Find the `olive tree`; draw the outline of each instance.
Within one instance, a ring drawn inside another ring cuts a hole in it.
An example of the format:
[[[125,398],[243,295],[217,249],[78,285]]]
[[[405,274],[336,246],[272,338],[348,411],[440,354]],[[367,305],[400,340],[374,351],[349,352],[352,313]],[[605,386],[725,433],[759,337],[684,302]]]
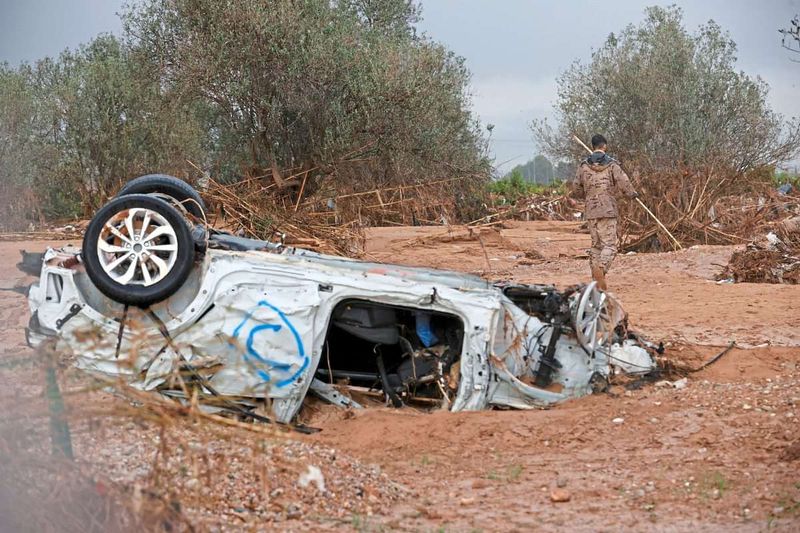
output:
[[[100,205],[128,179],[155,170],[180,174],[187,169],[187,158],[200,156],[204,133],[191,108],[175,104],[160,85],[160,80],[149,64],[139,60],[115,37],[106,34],[73,51],[65,50],[57,60],[42,60],[36,66],[33,73],[33,90],[43,108],[44,119],[48,121],[50,132],[41,139],[55,151],[56,157],[47,167],[40,169],[43,178],[58,183],[77,195],[83,212],[88,213]]]
[[[37,138],[37,104],[28,81],[29,71],[12,69],[7,65],[0,65],[0,228],[20,228],[29,218],[44,219],[43,214],[37,209],[38,203],[34,197],[31,185],[36,175],[36,162],[41,155]]]
[[[561,158],[580,156],[583,149],[571,140],[573,133],[587,141],[594,132],[603,132],[610,141],[611,149],[625,161],[647,170],[658,169],[664,171],[711,167],[746,173],[794,158],[800,147],[800,122],[786,121],[767,104],[768,86],[764,81],[736,70],[736,45],[719,25],[711,20],[692,34],[685,28],[680,8],[647,8],[645,21],[638,25],[630,25],[617,34],[612,33],[587,63],[576,62],[558,79],[557,124],[553,126],[545,121],[533,121],[534,138],[552,157]]]
[[[290,0],[222,2],[214,0],[148,0],[133,7],[124,18],[131,45],[159,68],[162,82],[184,102],[200,101],[212,108],[206,127],[215,144],[213,169],[218,179],[233,180],[245,174],[260,174],[275,169],[315,170],[316,175],[334,175],[338,185],[353,188],[430,180],[461,173],[488,178],[485,142],[469,110],[468,73],[462,61],[443,47],[417,35],[413,25],[419,15],[414,3],[404,0]]]
[[[451,198],[466,198],[470,186],[479,191],[490,174],[485,141],[470,110],[469,75],[462,59],[414,31],[420,10],[412,0],[248,0],[221,2],[214,0],[143,0],[132,5],[124,16],[124,37],[102,35],[80,47],[30,65],[0,68],[0,211],[20,222],[90,214],[131,177],[156,171],[184,177],[197,176],[193,166],[204,167],[224,182],[282,170],[310,173],[306,191],[310,193],[321,175],[337,189],[359,189],[463,177],[458,186],[446,189]]]
[[[114,36],[103,35],[74,50],[66,50],[57,59],[45,58],[32,66],[24,64],[15,69],[6,66],[0,67],[0,172],[1,212],[18,227],[28,221],[88,215],[130,178],[155,170],[189,176],[188,158],[202,163],[209,145],[202,110],[198,104],[188,105],[176,100],[162,84],[158,70],[129,49]]]

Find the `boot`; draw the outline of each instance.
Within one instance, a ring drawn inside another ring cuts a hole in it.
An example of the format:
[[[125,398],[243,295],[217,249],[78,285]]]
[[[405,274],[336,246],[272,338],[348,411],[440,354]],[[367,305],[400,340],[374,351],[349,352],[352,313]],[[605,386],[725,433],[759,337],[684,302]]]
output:
[[[606,282],[605,273],[603,268],[599,266],[592,266],[591,268],[592,276],[593,280],[597,282],[597,288],[604,291],[607,290],[607,286]]]

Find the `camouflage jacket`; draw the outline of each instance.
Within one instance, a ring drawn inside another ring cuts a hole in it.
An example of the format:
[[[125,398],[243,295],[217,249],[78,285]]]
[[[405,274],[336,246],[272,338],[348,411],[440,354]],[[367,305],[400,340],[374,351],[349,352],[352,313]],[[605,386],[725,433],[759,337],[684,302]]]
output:
[[[636,193],[626,173],[622,170],[617,161],[601,152],[595,152],[579,166],[573,188],[574,195],[578,197],[585,197],[585,219],[612,218],[618,216],[618,212],[615,194],[620,192],[632,198]]]

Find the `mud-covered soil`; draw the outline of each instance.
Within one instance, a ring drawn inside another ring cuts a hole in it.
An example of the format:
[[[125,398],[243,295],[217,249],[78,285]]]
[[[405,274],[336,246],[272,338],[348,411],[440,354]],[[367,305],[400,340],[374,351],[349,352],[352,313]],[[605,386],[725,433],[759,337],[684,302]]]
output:
[[[695,246],[689,249],[671,253],[622,255],[617,257],[608,276],[609,289],[622,300],[633,327],[653,338],[678,341],[691,344],[723,346],[733,340],[745,347],[764,345],[800,346],[800,288],[766,284],[718,284],[715,277],[723,270],[736,246]],[[378,260],[474,272],[495,279],[508,279],[523,282],[548,283],[565,286],[590,280],[587,251],[590,241],[588,233],[581,232],[580,223],[562,222],[510,222],[507,229],[484,229],[478,238],[449,239],[447,234],[468,235],[462,227],[449,231],[445,228],[375,228],[370,230],[367,251],[369,256]],[[542,259],[528,258],[540,254]]]
[[[738,346],[705,370],[689,374],[685,388],[653,383],[614,386],[610,393],[572,401],[548,410],[457,413],[376,408],[348,413],[312,401],[303,417],[323,430],[286,447],[315,462],[337,454],[345,458],[342,478],[365,482],[370,488],[363,496],[341,487],[330,494],[305,493],[288,486],[283,489],[300,503],[290,518],[285,507],[267,508],[268,516],[246,506],[246,494],[265,490],[256,477],[226,463],[223,449],[213,449],[233,497],[215,499],[214,507],[192,514],[201,526],[223,525],[223,529],[469,531],[596,530],[743,531],[800,530],[800,286],[752,284],[718,284],[714,280],[736,248],[702,246],[674,253],[619,256],[609,276],[610,287],[629,313],[632,327],[652,340],[666,342],[669,360],[695,367],[734,340]],[[368,254],[373,259],[475,272],[497,279],[568,285],[589,280],[585,255],[589,238],[572,223],[519,223],[473,235],[463,228],[377,228],[368,233]],[[0,290],[0,335],[2,355],[0,377],[6,392],[37,384],[42,378],[33,367],[18,363],[33,355],[24,345],[25,298],[18,294]],[[124,441],[126,454],[152,456],[158,445],[152,431],[125,425],[124,437],[100,438],[79,435],[78,452],[98,454],[100,470],[119,471],[112,463],[114,448]],[[41,248],[44,243],[0,243],[0,288],[30,281],[12,267],[19,247]],[[335,486],[336,464],[328,459],[322,466],[328,486]],[[273,483],[293,483],[300,464],[293,460],[289,475],[273,477]],[[245,433],[236,438],[255,439],[260,437]],[[362,506],[352,498],[369,498]],[[133,461],[146,470],[148,461]],[[90,465],[93,457],[78,458]]]

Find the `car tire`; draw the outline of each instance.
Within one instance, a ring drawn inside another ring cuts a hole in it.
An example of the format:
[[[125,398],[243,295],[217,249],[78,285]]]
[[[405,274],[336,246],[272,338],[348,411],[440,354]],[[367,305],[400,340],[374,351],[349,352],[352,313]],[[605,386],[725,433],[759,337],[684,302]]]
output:
[[[136,178],[126,183],[118,193],[116,197],[120,197],[132,194],[147,194],[167,197],[165,199],[171,200],[182,205],[187,212],[199,220],[204,220],[206,208],[204,201],[196,189],[187,183],[172,176],[160,174],[151,174]]]
[[[173,206],[158,197],[145,194],[128,194],[113,199],[97,212],[87,227],[83,242],[82,256],[88,276],[99,290],[114,301],[143,308],[168,298],[184,284],[192,269],[195,257],[195,246],[190,229],[183,215]]]

